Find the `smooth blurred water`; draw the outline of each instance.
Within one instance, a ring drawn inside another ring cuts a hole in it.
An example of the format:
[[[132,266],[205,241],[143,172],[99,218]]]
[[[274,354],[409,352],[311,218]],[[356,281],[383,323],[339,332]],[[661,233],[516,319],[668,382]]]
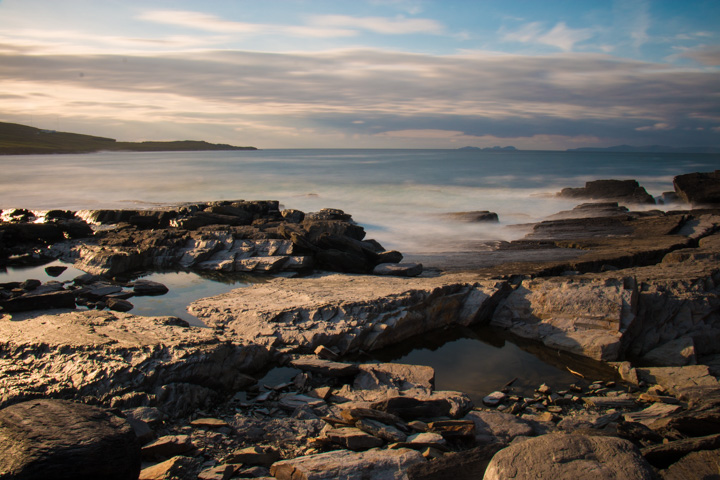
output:
[[[145,208],[184,202],[220,200],[279,200],[285,208],[313,211],[328,207],[343,209],[366,228],[369,238],[376,238],[386,247],[410,253],[449,250],[470,239],[478,241],[515,238],[519,233],[503,228],[507,225],[537,221],[555,212],[572,208],[576,202],[555,198],[554,194],[562,188],[583,186],[586,181],[597,179],[637,179],[653,196],[672,189],[672,177],[679,174],[720,168],[720,156],[707,154],[659,154],[535,151],[495,152],[445,150],[263,150],[253,151],[123,153],[115,152],[75,155],[0,156],[0,208],[54,209]],[[442,213],[488,209],[499,214],[500,224],[465,224],[442,219]]]

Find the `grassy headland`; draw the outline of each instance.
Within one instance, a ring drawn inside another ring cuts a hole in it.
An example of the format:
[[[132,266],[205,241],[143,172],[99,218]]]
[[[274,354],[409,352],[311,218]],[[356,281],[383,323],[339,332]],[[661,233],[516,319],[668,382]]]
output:
[[[102,151],[130,151],[141,152],[164,151],[196,151],[219,150],[256,150],[256,147],[245,147],[222,144],[214,144],[203,141],[173,141],[119,142],[114,139],[110,138],[40,129],[24,125],[0,122],[0,155],[41,154],[74,153],[88,153]]]

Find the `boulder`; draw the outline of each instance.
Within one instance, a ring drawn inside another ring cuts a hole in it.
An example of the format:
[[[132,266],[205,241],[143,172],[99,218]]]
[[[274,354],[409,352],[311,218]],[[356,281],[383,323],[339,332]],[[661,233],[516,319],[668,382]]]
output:
[[[454,212],[446,214],[446,217],[452,220],[469,223],[485,222],[489,222],[496,223],[499,221],[498,215],[496,213],[488,211],[469,211],[467,212]]]
[[[278,480],[324,480],[372,478],[374,480],[400,480],[404,478],[406,470],[412,465],[424,463],[425,459],[419,452],[409,449],[382,450],[372,449],[364,452],[354,452],[346,450],[340,450],[314,455],[285,460],[273,464],[270,470],[271,474]]]
[[[566,188],[559,192],[557,196],[569,198],[583,198],[599,200],[611,200],[623,203],[656,204],[654,198],[642,187],[634,180],[596,180],[586,182],[585,187],[577,188]]]
[[[136,480],[140,471],[140,446],[132,428],[127,421],[102,408],[61,400],[39,399],[16,404],[0,410],[0,477],[10,480],[83,479]]]
[[[126,300],[117,298],[108,298],[106,302],[108,309],[115,311],[122,312],[127,312],[133,309],[134,307],[132,303]]]
[[[133,291],[136,296],[146,296],[163,295],[169,291],[168,287],[158,282],[142,279],[138,279],[133,284]]]
[[[491,460],[484,475],[483,480],[504,480],[511,478],[518,480],[528,480],[540,478],[554,479],[595,480],[602,478],[621,480],[652,480],[656,478],[653,469],[642,457],[635,446],[629,441],[613,437],[606,437],[559,434],[549,434],[516,443],[498,452]]]
[[[673,180],[674,189],[678,196],[683,200],[694,205],[709,205],[720,204],[720,169],[713,172],[699,172],[676,176]]]

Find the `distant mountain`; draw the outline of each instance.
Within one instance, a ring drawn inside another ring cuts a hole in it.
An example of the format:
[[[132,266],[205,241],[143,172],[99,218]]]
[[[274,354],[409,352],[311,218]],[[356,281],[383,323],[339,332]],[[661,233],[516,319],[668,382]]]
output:
[[[712,147],[674,147],[658,145],[641,146],[619,145],[620,146],[604,147],[587,147],[568,149],[565,151],[582,152],[617,152],[640,153],[720,153],[720,148]]]
[[[487,147],[483,148],[471,146],[464,147],[458,148],[458,150],[465,151],[516,151],[517,149],[513,146],[499,147],[501,146]]]
[[[221,150],[256,150],[256,147],[240,147],[223,144],[213,144],[203,141],[193,141],[189,140],[164,142],[151,141],[145,142],[119,142],[114,139],[80,134],[45,130],[19,124],[0,122],[0,155],[36,154],[73,153],[88,153],[102,151],[132,151],[141,152],[164,151],[198,151]]]

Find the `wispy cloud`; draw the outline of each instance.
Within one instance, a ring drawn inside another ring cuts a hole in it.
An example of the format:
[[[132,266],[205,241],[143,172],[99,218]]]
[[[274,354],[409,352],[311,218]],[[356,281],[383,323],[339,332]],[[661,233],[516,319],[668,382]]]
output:
[[[720,46],[702,46],[686,50],[678,56],[692,59],[704,65],[711,66],[720,66]]]
[[[314,26],[325,27],[336,27],[367,30],[371,32],[385,34],[412,34],[416,33],[437,34],[443,33],[444,29],[440,23],[432,19],[412,18],[396,17],[398,18],[372,17],[358,17],[343,15],[320,15],[309,17],[310,24]]]
[[[563,22],[559,22],[549,31],[539,22],[530,22],[513,31],[502,31],[502,40],[509,42],[534,43],[556,47],[564,51],[571,51],[576,44],[592,38],[595,34],[592,29],[574,29],[569,27]]]

